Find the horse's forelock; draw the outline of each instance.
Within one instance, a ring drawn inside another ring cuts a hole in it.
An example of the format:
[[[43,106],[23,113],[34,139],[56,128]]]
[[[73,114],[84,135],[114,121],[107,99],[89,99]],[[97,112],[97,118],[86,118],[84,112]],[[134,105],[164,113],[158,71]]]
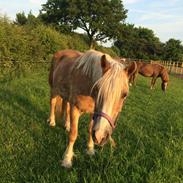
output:
[[[98,93],[96,103],[100,103],[102,100],[106,100],[110,101],[111,106],[120,99],[122,90],[126,83],[128,82],[127,77],[124,71],[124,67],[122,64],[118,63],[113,63],[111,68],[95,83],[95,87],[96,85],[98,89]]]

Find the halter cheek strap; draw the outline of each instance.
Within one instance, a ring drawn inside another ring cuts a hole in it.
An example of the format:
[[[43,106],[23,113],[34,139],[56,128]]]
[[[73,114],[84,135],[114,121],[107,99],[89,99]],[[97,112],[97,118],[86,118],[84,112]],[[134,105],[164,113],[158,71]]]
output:
[[[113,120],[110,116],[103,112],[97,113],[96,111],[93,116],[94,123],[96,121],[98,117],[102,117],[106,119],[109,123],[113,130],[114,128],[115,130],[115,125]]]

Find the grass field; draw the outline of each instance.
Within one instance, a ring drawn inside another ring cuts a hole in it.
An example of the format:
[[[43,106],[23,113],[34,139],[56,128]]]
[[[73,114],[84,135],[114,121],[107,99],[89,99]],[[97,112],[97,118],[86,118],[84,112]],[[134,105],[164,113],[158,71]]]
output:
[[[140,77],[137,82],[137,86],[130,89],[130,94],[124,107],[113,136],[118,146],[114,150],[108,144],[104,148],[96,147],[96,155],[91,157],[86,154],[88,116],[81,117],[79,127],[79,136],[75,145],[75,152],[76,156],[73,163],[73,168],[69,170],[62,168],[59,162],[62,158],[67,142],[67,134],[64,129],[57,127],[52,129],[45,123],[49,113],[49,90],[47,82],[47,72],[27,74],[24,78],[16,79],[9,81],[0,81],[0,183],[19,183],[23,182],[40,183],[50,183],[85,182],[92,183],[107,182],[111,183],[115,182],[122,183],[183,183],[183,80],[172,77],[167,93],[165,95],[160,89],[160,80],[156,85],[156,89],[152,91],[149,88],[149,79]]]

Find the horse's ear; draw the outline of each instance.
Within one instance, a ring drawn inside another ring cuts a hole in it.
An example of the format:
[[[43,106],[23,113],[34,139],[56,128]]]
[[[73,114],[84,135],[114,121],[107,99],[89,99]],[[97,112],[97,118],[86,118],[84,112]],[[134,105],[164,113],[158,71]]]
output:
[[[103,73],[103,74],[109,70],[110,68],[110,63],[107,61],[106,56],[107,55],[103,55],[101,58],[101,65]]]
[[[126,73],[127,71],[128,78],[129,78],[135,73],[137,69],[137,65],[135,61],[132,62],[132,63],[125,68]]]

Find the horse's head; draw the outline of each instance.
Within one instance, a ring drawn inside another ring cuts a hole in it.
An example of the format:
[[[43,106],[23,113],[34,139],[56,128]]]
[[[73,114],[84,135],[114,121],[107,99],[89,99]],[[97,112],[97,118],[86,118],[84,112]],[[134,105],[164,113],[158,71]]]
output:
[[[163,81],[161,85],[162,90],[165,92],[167,88],[168,84],[168,81]]]
[[[136,68],[136,66],[135,62],[126,68],[120,63],[113,60],[114,61],[109,61],[107,57],[104,54],[101,58],[101,65],[103,76],[96,82],[95,87],[96,94],[94,98],[95,98],[95,109],[93,119],[94,122],[92,130],[92,135],[95,143],[99,145],[104,145],[108,140],[108,139],[111,135],[116,125],[116,123],[118,115],[122,108],[129,91],[129,87],[128,78],[130,77],[131,73],[133,73]]]

